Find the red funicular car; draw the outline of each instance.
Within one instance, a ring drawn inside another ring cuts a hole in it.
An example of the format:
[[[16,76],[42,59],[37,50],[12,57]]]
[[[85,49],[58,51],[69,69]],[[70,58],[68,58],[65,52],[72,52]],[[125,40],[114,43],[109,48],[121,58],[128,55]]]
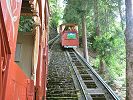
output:
[[[61,24],[60,27],[60,32],[61,40],[60,38],[61,44],[61,46],[65,48],[72,48],[80,46],[79,45],[78,29],[78,25],[76,24]]]

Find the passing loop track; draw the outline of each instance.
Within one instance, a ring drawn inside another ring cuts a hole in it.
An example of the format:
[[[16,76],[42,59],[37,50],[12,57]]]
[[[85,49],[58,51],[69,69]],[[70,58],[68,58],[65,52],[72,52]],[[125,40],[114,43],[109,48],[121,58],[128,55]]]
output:
[[[73,71],[77,79],[75,79],[79,84],[80,90],[82,91],[82,95],[83,95],[85,100],[121,100],[118,97],[113,91],[103,80],[96,72],[91,66],[77,51],[73,49],[68,49],[70,50],[66,50],[66,53],[68,57],[70,62],[71,62],[71,68]]]

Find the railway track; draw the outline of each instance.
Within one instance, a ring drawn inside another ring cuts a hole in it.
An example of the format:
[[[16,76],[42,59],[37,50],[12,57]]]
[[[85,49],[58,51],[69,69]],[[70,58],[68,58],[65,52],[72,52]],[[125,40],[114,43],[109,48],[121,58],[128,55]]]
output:
[[[71,71],[72,69],[74,73],[80,86],[79,88],[82,90],[82,95],[83,95],[85,100],[120,100],[112,90],[103,80],[95,71],[83,57],[82,56],[81,57],[79,53],[72,49],[70,49],[66,51],[68,57],[70,62],[71,62]]]
[[[63,50],[61,46],[60,48],[59,40],[57,40],[51,45],[50,54],[51,52],[49,61],[50,59],[48,70],[48,76],[47,95],[47,100],[119,100],[119,99],[114,93],[112,90],[102,79],[85,60],[85,59],[80,56],[80,54],[74,50],[73,49],[69,49]]]

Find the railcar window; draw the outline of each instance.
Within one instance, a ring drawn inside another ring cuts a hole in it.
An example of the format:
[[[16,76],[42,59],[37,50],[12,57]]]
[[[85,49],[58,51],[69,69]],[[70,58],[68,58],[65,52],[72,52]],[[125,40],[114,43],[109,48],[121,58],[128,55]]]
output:
[[[71,32],[67,34],[67,39],[76,39],[76,33],[71,33]]]
[[[32,70],[31,70],[33,66],[33,57],[34,41],[34,33],[32,32],[34,23],[32,16],[21,16],[20,19],[19,24],[19,28],[18,32],[19,31],[17,36],[17,40],[16,49],[15,56],[14,60],[19,66],[26,74],[27,75],[30,77],[32,72]]]
[[[64,30],[66,31],[70,29],[69,28],[67,25]]]
[[[17,62],[21,61],[21,52],[22,44],[18,43],[17,43],[16,47],[15,56],[15,62]]]

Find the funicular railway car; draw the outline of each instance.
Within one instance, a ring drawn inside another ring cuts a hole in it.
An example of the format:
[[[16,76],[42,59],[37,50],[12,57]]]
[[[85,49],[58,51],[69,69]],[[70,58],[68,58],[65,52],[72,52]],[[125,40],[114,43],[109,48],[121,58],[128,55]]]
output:
[[[76,24],[61,24],[60,27],[60,33],[61,39],[60,37],[61,46],[65,48],[72,48],[80,46],[79,45],[78,29],[78,25]]]
[[[0,0],[0,100],[46,100],[46,96],[47,70],[48,55],[47,53],[48,49],[47,36],[48,31],[48,27],[49,9],[48,0]],[[33,25],[33,30],[30,32],[18,32],[18,29],[20,16],[29,16],[33,17],[34,21]]]

